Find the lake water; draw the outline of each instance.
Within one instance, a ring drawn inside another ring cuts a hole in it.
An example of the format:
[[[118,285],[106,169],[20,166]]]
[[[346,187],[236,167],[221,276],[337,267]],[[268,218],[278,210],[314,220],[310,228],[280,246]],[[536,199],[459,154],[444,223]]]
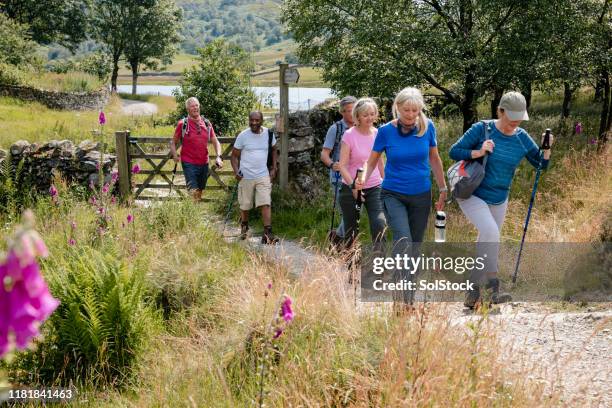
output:
[[[311,88],[289,87],[289,108],[291,111],[300,110],[306,110],[328,98],[333,98],[334,96],[329,88]],[[255,93],[266,106],[279,107],[279,88],[275,87],[252,87]],[[137,85],[137,94],[147,94],[173,96],[172,91],[179,88],[178,86],[158,85]],[[118,92],[131,93],[131,85],[118,85]]]

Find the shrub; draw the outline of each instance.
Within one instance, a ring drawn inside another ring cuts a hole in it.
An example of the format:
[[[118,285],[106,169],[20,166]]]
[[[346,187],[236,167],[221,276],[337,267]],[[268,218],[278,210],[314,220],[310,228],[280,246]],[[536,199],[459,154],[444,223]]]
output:
[[[199,64],[184,71],[182,83],[180,89],[176,94],[178,108],[174,116],[176,120],[186,115],[185,101],[190,97],[194,96],[198,98],[203,114],[210,120],[218,133],[233,135],[247,122],[247,115],[253,108],[257,100],[254,94],[248,87],[248,73],[252,68],[252,63],[245,51],[238,46],[229,44],[219,39],[211,42],[199,51]]]
[[[26,354],[16,363],[19,368],[29,373],[30,381],[47,384],[56,383],[65,384],[72,381],[97,385],[104,384],[121,385],[130,377],[134,368],[147,344],[149,337],[158,330],[158,318],[144,295],[145,275],[142,270],[138,270],[117,259],[116,254],[99,252],[90,248],[84,249],[73,248],[62,257],[53,257],[44,265],[52,294],[62,303],[48,321],[46,336],[35,353]]]

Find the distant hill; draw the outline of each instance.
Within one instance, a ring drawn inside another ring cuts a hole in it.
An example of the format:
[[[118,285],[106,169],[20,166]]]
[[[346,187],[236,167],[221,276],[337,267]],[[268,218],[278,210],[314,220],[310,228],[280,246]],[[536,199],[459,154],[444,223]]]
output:
[[[291,37],[284,34],[280,21],[280,7],[283,0],[177,0],[176,2],[184,11],[184,25],[183,32],[184,40],[181,46],[182,50],[187,53],[194,53],[197,48],[215,38],[222,37],[240,46],[249,51],[258,51],[262,48],[274,45]]]

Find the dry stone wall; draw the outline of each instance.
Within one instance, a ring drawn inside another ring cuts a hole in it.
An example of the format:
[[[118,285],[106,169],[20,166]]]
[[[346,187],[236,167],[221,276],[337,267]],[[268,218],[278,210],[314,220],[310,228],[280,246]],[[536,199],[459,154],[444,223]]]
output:
[[[0,85],[0,96],[7,96],[29,101],[35,101],[43,104],[50,108],[64,110],[100,110],[107,104],[110,96],[109,90],[105,87],[93,92],[80,92],[78,93],[62,92],[35,88],[31,87],[7,85]]]
[[[116,156],[109,154],[102,154],[102,143],[89,141],[84,141],[75,146],[70,140],[59,141],[55,140],[42,144],[32,143],[22,140],[16,142],[6,151],[0,149],[0,166],[4,165],[4,160],[9,160],[13,171],[19,166],[22,168],[22,175],[32,183],[32,187],[41,192],[47,192],[53,180],[54,174],[58,174],[70,183],[77,183],[86,187],[91,183],[97,183],[99,164],[101,160],[106,181],[110,181],[110,174],[116,162]]]

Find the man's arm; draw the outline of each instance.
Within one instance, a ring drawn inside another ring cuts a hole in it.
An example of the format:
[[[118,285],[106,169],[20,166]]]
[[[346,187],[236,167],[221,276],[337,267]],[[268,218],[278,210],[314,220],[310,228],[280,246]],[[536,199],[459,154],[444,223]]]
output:
[[[213,129],[211,132],[210,142],[212,143],[217,157],[216,158],[215,163],[218,168],[222,168],[223,164],[222,155],[222,148],[220,143],[217,138],[215,133]]]
[[[236,148],[232,149],[231,159],[231,163],[233,171],[237,180],[239,181],[243,178],[242,177],[239,172],[239,167],[241,154],[241,150]]]

